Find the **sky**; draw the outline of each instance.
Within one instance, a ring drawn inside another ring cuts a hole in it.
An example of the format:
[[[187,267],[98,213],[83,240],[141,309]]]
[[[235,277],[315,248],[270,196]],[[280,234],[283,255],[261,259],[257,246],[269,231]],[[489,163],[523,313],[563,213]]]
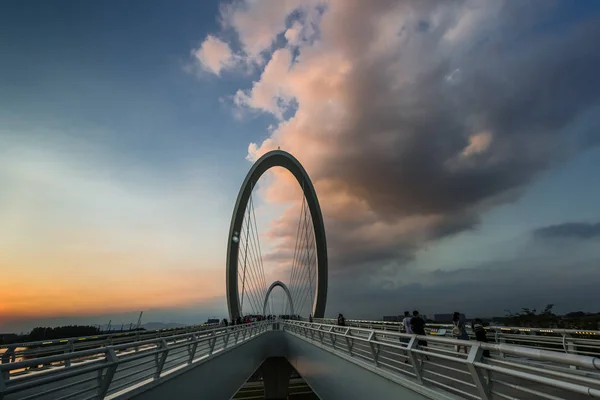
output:
[[[145,310],[145,321],[197,323],[211,316],[225,317],[225,258],[231,214],[240,185],[255,159],[278,147],[293,154],[305,167],[315,185],[325,220],[329,255],[328,316],[343,312],[347,318],[379,318],[416,308],[426,314],[460,311],[470,316],[490,316],[554,303],[557,311],[600,311],[600,122],[600,3],[592,0],[519,2],[495,0],[419,1],[299,0],[177,1],[9,1],[2,2],[0,17],[0,332],[30,330],[33,326],[72,323],[136,322],[138,311]],[[261,179],[254,195],[268,282],[289,277],[302,192],[288,173],[277,169]]]

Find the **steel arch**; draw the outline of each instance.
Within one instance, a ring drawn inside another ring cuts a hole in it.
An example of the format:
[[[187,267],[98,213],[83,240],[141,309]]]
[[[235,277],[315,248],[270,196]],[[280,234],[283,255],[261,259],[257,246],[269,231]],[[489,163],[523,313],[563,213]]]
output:
[[[253,187],[261,176],[272,167],[281,167],[287,169],[296,179],[303,190],[312,219],[316,245],[317,259],[316,290],[312,313],[315,318],[323,318],[325,313],[328,281],[327,249],[324,225],[322,214],[314,187],[307,173],[299,161],[290,154],[281,150],[274,150],[265,154],[256,161],[248,173],[242,185],[237,198],[231,222],[228,240],[226,272],[226,283],[227,299],[230,318],[234,320],[241,315],[240,302],[238,288],[238,260],[239,238],[244,216]]]
[[[288,298],[288,301],[290,305],[290,315],[295,315],[293,300],[291,296],[291,294],[288,288],[283,282],[279,281],[276,281],[271,284],[266,293],[263,306],[263,315],[267,315],[266,311],[267,309],[268,302],[269,296],[271,292],[274,288],[278,286],[282,288],[286,294]]]

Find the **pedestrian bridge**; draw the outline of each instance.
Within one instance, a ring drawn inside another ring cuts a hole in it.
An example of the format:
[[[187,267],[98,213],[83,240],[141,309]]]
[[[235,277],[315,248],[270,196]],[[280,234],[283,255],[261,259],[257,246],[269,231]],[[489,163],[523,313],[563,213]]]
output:
[[[226,289],[230,321],[241,321],[242,316],[267,314],[270,293],[276,285],[284,289],[290,314],[313,315],[315,323],[293,320],[272,320],[229,326],[198,326],[175,330],[102,335],[14,345],[3,349],[0,367],[0,400],[23,400],[46,399],[58,400],[127,399],[145,400],[230,399],[250,377],[260,372],[264,386],[264,399],[288,399],[290,375],[294,368],[320,399],[332,399],[567,399],[600,398],[600,361],[597,340],[582,337],[581,332],[543,332],[529,337],[500,329],[493,330],[494,342],[460,341],[444,336],[443,329],[429,327],[429,335],[417,336],[400,333],[400,326],[367,321],[349,321],[349,326],[337,326],[324,319],[328,289],[327,250],[323,218],[314,187],[301,164],[288,153],[278,150],[263,155],[250,170],[239,192],[231,222],[227,248]],[[303,192],[294,256],[288,282],[276,281],[267,289],[251,192],[261,175],[272,167],[285,167],[297,180]],[[456,353],[456,345],[467,347],[466,353]]]
[[[377,329],[342,327],[327,324],[277,320],[218,328],[79,351],[8,363],[0,365],[0,400],[27,399],[230,399],[253,373],[260,367],[264,381],[265,398],[279,399],[287,398],[290,364],[296,369],[319,398],[324,399],[556,399],[600,398],[600,358],[505,344],[484,343],[429,336],[421,337]],[[454,346],[459,343],[468,347],[467,353],[456,353]],[[41,365],[45,368],[24,373],[25,369]],[[491,350],[491,358],[482,357],[483,350]],[[419,339],[428,341],[427,347],[419,346]]]

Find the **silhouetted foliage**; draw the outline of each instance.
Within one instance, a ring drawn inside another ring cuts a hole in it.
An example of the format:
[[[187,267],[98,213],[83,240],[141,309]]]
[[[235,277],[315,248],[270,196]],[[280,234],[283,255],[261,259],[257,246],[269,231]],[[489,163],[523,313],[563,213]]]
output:
[[[516,326],[540,328],[560,328],[567,329],[598,330],[600,327],[600,313],[587,313],[580,311],[569,313],[561,317],[554,314],[553,311],[554,304],[548,304],[543,311],[538,313],[536,309],[522,308],[520,312],[513,314],[510,310],[506,310],[506,316],[503,321],[506,326]]]
[[[56,339],[76,337],[96,335],[100,334],[100,330],[96,327],[92,326],[76,325],[71,325],[67,326],[62,326],[53,328],[49,327],[37,327],[32,330],[28,336],[28,341],[35,341],[51,339]]]
[[[511,310],[506,310],[507,314],[505,322],[508,325],[515,326],[548,328],[555,327],[559,318],[552,312],[554,304],[548,304],[542,312],[538,313],[536,309],[522,308],[521,312],[514,314],[509,311]]]
[[[22,342],[27,336],[25,335],[19,335],[10,333],[8,334],[0,334],[0,344],[9,344]]]

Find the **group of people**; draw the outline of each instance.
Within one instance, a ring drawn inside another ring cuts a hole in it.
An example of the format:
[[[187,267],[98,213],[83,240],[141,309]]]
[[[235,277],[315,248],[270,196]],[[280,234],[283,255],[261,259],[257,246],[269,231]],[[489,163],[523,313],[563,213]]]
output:
[[[410,334],[422,335],[422,336],[426,335],[425,328],[425,320],[422,318],[417,310],[413,310],[412,317],[409,311],[404,311],[404,317],[402,323],[405,333]],[[427,347],[427,341],[423,340],[419,340],[418,343],[420,346]]]
[[[452,336],[457,339],[462,340],[468,340],[470,339],[466,329],[464,321],[461,320],[459,311],[453,314],[453,321]],[[487,342],[487,335],[481,319],[477,318],[471,322],[472,329],[475,334],[477,341],[483,342]],[[468,352],[468,348],[466,345],[464,346],[457,345],[456,347],[458,354],[463,347],[465,354],[469,353]],[[483,350],[483,357],[489,357],[489,350]]]
[[[412,317],[409,311],[404,311],[404,318],[402,322],[405,334],[414,334],[422,336],[426,335],[425,328],[425,321],[420,317],[419,313],[416,309],[412,314]],[[452,326],[452,335],[455,339],[462,340],[469,340],[469,336],[464,321],[461,319],[459,311],[453,314]],[[483,342],[487,342],[487,336],[482,320],[478,318],[472,321],[471,326],[477,341]],[[465,353],[468,353],[468,346],[457,345],[455,349],[459,354],[462,347]],[[427,341],[423,340],[418,341],[419,346],[426,347],[427,345]],[[485,357],[489,357],[489,351],[484,349],[483,356]]]

